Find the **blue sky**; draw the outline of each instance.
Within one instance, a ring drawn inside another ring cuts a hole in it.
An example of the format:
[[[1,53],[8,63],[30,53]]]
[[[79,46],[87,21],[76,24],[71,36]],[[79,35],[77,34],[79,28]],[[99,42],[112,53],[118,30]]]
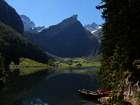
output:
[[[95,22],[98,24],[102,24],[103,22],[103,18],[102,20],[100,11],[95,8],[100,2],[100,0],[5,0],[16,9],[19,14],[24,14],[31,18],[35,23],[36,24],[40,26],[44,25],[47,26],[54,25],[62,21],[62,20],[71,16],[74,14],[78,14],[78,18],[82,23],[83,25],[93,23],[91,22]]]

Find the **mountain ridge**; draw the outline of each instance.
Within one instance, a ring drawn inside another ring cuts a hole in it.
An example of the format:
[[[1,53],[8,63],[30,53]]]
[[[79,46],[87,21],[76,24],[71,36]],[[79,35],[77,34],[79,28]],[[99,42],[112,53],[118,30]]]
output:
[[[25,36],[35,44],[36,44],[41,47],[44,51],[48,51],[48,52],[57,56],[64,57],[76,57],[87,56],[91,54],[91,51],[96,50],[97,46],[98,46],[98,42],[96,38],[95,37],[91,39],[91,37],[90,39],[91,33],[87,30],[86,30],[77,18],[77,15],[74,15],[70,17],[57,24],[44,29],[44,30],[35,34],[31,32],[24,32],[26,33]]]
[[[101,44],[102,37],[103,35],[102,30],[102,26],[100,26],[93,22],[94,23],[90,24],[84,26],[86,30],[90,31],[92,35],[91,38],[94,37],[96,37],[97,38],[99,43]]]

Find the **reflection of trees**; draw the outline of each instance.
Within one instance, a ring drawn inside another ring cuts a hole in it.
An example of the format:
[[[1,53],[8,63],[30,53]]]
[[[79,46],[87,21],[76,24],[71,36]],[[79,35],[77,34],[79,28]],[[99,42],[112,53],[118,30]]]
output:
[[[16,79],[19,75],[20,74],[20,70],[18,69],[16,69],[12,71],[9,69],[9,65],[10,65],[6,58],[4,58],[4,57],[0,55],[0,88],[2,88],[6,82],[9,82]],[[15,63],[17,66],[19,64],[19,60],[15,60],[14,64]]]
[[[83,64],[79,63],[77,64],[76,65],[77,69],[78,68],[82,67],[82,65]]]
[[[72,67],[73,61],[71,60],[69,60],[68,63],[70,71],[71,73],[72,71]]]
[[[4,60],[2,56],[0,54],[0,89],[4,84],[5,79],[4,70],[4,61],[3,63]]]
[[[58,62],[53,61],[55,60],[50,59],[48,62],[48,64],[49,68],[48,66],[49,70],[58,71],[60,63]]]

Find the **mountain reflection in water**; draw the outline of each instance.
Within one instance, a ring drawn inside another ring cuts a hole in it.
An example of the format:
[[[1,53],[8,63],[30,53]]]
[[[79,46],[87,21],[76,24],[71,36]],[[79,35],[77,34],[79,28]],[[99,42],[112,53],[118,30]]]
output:
[[[29,94],[29,95],[24,97],[24,100],[22,100],[23,105],[97,105],[93,102],[90,102],[83,99],[77,94],[77,90],[80,89],[86,88],[87,89],[94,90],[96,89],[98,84],[95,75],[80,74],[74,73],[63,73],[61,74],[55,74],[48,78],[48,77],[37,86],[35,86]],[[35,97],[37,98],[34,98]]]

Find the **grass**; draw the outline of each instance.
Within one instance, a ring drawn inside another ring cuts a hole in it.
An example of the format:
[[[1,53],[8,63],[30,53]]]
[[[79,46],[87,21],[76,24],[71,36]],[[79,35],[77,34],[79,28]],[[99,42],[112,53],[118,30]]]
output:
[[[20,66],[46,66],[46,64],[40,63],[36,61],[30,59],[22,58],[19,60],[21,61]]]
[[[59,64],[59,70],[64,70],[72,68],[71,69],[77,68],[90,67],[97,67],[97,68],[101,66],[100,61],[94,61],[84,58],[71,58],[73,59],[65,60],[64,58],[64,61],[57,61],[57,64]],[[80,67],[79,65],[80,63]],[[70,62],[72,63],[69,63]]]
[[[85,68],[88,67],[86,68],[90,67],[94,67],[99,68],[101,64],[100,63],[98,60],[95,60],[87,58],[64,58],[63,60],[59,60],[52,63],[55,65],[55,66],[50,66],[47,64],[43,64],[30,59],[22,58],[20,60],[20,65],[16,66],[18,65],[11,64],[11,69],[13,70],[18,69],[20,70],[20,74],[21,76],[28,75],[41,71],[43,71],[47,69],[48,70],[53,70],[57,69],[60,71],[58,72],[63,72],[64,70],[75,69]],[[88,71],[87,69],[87,73],[91,74],[92,72],[96,72],[94,71]],[[55,68],[56,64],[58,66]]]
[[[100,67],[101,63],[100,65],[100,62],[85,62],[87,63],[82,63],[83,67]]]
[[[44,70],[48,69],[49,65],[48,67],[48,64],[43,64],[30,59],[22,58],[20,60],[20,64],[18,66],[13,64],[10,65],[12,66],[10,66],[12,70],[19,69],[20,71],[20,75],[29,75],[40,71],[44,71]]]

